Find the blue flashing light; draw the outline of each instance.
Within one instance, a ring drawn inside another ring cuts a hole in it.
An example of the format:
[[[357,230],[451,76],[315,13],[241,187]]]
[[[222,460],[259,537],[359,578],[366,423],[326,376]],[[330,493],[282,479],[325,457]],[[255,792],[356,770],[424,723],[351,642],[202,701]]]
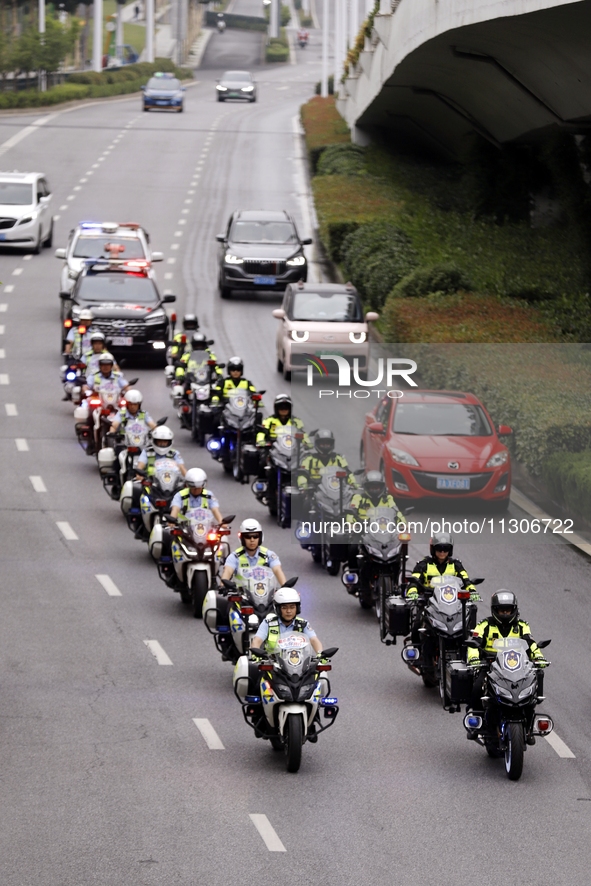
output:
[[[218,452],[221,448],[221,441],[216,438],[210,438],[207,442],[206,447],[209,452]]]
[[[338,702],[338,698],[336,697],[322,697],[319,702],[321,706],[332,706],[337,704]]]
[[[231,631],[230,630],[229,626],[218,626],[217,629],[219,633],[228,633]]]
[[[417,656],[417,650],[412,648],[406,650],[406,657],[411,660],[416,658]]]
[[[255,483],[255,487],[256,491],[264,491],[267,484],[263,481],[258,481]]]
[[[349,572],[344,574],[344,578],[347,583],[354,584],[357,582],[357,576],[354,574]]]
[[[253,704],[260,703],[261,701],[261,697],[257,695],[246,695],[244,700],[248,703]]]
[[[296,539],[301,540],[309,538],[311,536],[311,532],[305,529],[300,524],[295,532]]]
[[[141,511],[140,508],[130,508],[129,510],[129,514],[135,515],[140,514]]]
[[[467,726],[470,728],[478,728],[480,725],[481,721],[480,717],[473,716],[469,716],[467,719]]]
[[[74,371],[70,371],[66,373],[65,377],[67,381],[74,381],[76,378],[77,373]]]
[[[84,221],[79,223],[79,228],[86,230],[91,229],[95,230],[102,231],[102,227],[99,222],[89,221]]]

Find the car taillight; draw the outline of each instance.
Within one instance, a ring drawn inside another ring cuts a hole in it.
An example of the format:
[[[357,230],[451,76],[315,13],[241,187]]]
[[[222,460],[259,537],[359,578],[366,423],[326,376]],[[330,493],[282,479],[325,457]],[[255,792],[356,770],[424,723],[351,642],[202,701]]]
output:
[[[150,262],[143,260],[128,260],[124,262],[124,267],[129,268],[135,270],[144,270],[150,268]]]

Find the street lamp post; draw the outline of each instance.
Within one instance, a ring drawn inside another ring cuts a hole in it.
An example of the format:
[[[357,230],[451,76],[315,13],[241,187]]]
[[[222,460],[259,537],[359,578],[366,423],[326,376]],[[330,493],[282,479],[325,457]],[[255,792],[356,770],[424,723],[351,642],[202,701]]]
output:
[[[152,63],[154,62],[154,0],[145,0],[145,12],[146,34],[146,44],[145,48],[146,52],[146,61]]]
[[[93,71],[98,72],[102,71],[103,48],[102,44],[103,40],[103,0],[94,0],[94,13],[93,18],[94,22],[93,41]]]
[[[38,29],[40,35],[44,35],[46,31],[45,2],[45,0],[39,0],[38,17]],[[45,92],[47,84],[46,81],[46,70],[39,70],[39,88],[41,92]],[[44,38],[41,36],[41,44],[44,44]]]
[[[321,89],[321,96],[325,98],[328,96],[328,44],[329,22],[329,11],[328,0],[323,0],[322,12],[323,16],[322,47],[322,66]]]

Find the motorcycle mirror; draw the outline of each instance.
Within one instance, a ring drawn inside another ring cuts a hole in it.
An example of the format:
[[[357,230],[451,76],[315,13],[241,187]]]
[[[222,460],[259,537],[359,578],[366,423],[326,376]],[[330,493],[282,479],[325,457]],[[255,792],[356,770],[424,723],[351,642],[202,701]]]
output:
[[[222,523],[230,523],[234,520],[236,515],[230,515],[227,517],[223,517],[222,519]]]
[[[136,385],[139,379],[137,376],[136,378],[129,380],[128,384],[131,386]]]
[[[546,648],[552,642],[551,639],[547,639],[549,640],[542,641],[538,643],[537,644],[538,648]]]
[[[323,649],[321,653],[319,653],[322,657],[327,658],[332,658],[338,651],[338,647],[328,647],[330,648]]]
[[[236,590],[238,589],[236,584],[230,580],[225,579],[221,579],[221,583],[228,591],[233,590],[231,591]]]
[[[482,584],[485,580],[484,578],[476,578],[471,580],[471,583],[474,585]]]
[[[473,638],[465,640],[465,644],[466,646],[472,648],[479,649],[481,644],[480,643],[478,639]]]
[[[293,588],[296,584],[298,580],[298,576],[294,576],[296,577],[289,578],[285,583],[283,586]]]
[[[415,508],[414,506],[411,506],[404,508],[402,511],[405,515],[415,510]]]
[[[217,364],[218,368],[223,369],[226,367],[226,363],[219,363]]]
[[[157,427],[159,427],[166,424],[168,417],[169,416],[167,416],[160,418],[156,423]]]
[[[311,431],[310,430],[309,435],[310,437],[316,435],[319,429],[315,429]]]

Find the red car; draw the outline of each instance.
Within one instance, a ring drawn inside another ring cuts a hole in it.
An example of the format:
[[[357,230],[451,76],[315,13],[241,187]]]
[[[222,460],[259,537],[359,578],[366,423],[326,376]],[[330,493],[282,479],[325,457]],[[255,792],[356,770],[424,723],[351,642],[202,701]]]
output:
[[[398,400],[385,398],[366,416],[361,443],[361,462],[368,469],[379,469],[383,471],[388,489],[398,499],[440,498],[445,499],[478,499],[496,504],[499,511],[508,507],[511,485],[511,465],[509,452],[498,437],[512,434],[512,428],[502,425],[496,430],[488,413],[477,397],[468,393],[423,390],[406,393]]]

